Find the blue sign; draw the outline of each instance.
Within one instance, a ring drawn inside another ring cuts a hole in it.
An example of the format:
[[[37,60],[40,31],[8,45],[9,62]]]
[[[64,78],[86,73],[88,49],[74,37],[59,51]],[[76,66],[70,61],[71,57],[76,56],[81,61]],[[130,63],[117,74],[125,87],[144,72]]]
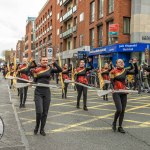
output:
[[[118,35],[118,32],[109,32],[109,35]]]
[[[130,43],[128,44],[116,44],[108,46],[100,47],[101,48],[96,48],[92,49],[92,52],[91,50],[89,55],[91,56],[96,55],[106,54],[120,52],[144,52],[146,48],[150,47],[150,43]]]
[[[83,57],[84,55],[88,56],[89,55],[89,51],[78,51],[78,57],[79,59],[83,59]]]

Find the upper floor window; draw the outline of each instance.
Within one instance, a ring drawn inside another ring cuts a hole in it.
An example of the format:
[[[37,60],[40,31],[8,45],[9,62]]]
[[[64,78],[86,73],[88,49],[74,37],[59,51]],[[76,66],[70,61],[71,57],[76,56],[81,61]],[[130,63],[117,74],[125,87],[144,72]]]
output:
[[[98,28],[98,46],[101,47],[102,47],[103,43],[102,45],[103,32],[103,26],[101,24]]]
[[[103,17],[103,11],[104,7],[103,9],[104,5],[104,0],[99,0],[99,18]]]
[[[80,47],[83,46],[84,42],[83,41],[84,36],[82,35],[84,34],[80,35],[79,40],[79,45]]]
[[[109,13],[112,13],[114,10],[114,0],[109,0]]]
[[[94,22],[95,9],[95,2],[94,0],[91,4],[90,2],[90,22]]]
[[[94,46],[94,28],[90,30],[90,45],[93,49]]]
[[[128,17],[124,17],[123,20],[123,25],[124,23],[123,29],[123,33],[126,34],[130,34],[130,18]]]

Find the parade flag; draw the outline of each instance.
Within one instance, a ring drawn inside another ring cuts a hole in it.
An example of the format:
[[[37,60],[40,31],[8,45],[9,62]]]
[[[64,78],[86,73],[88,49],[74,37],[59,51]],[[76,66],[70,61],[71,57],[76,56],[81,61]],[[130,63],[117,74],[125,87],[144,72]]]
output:
[[[102,89],[104,85],[104,80],[101,74],[102,73],[98,73],[99,82],[100,86],[100,89]],[[99,65],[99,69],[101,72],[101,58],[100,54],[98,58]]]

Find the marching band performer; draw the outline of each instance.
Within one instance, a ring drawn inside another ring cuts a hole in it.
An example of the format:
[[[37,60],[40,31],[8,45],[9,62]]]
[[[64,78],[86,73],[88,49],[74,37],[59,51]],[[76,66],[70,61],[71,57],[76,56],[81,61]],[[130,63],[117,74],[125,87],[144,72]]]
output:
[[[112,63],[108,64],[109,63],[105,63],[103,68],[101,69],[101,73],[103,80],[107,81],[111,81],[110,80],[109,74],[112,69]],[[109,83],[105,83],[103,89],[104,90],[108,90],[109,86]],[[108,95],[104,95],[103,97],[103,101],[104,100],[108,101]],[[110,64],[110,68],[109,66]]]
[[[136,73],[138,69],[137,64],[137,60],[133,60],[132,62],[133,64],[132,68],[133,67],[134,70],[131,70],[133,68],[128,69],[125,69],[124,66],[124,61],[122,59],[118,59],[116,62],[116,68],[114,69],[109,73],[111,73],[113,88],[114,86],[114,90],[120,90],[120,89],[124,90],[126,89],[126,85],[125,80],[127,75],[130,74],[134,74]],[[114,116],[114,120],[112,126],[113,131],[116,131],[116,124],[119,117],[119,123],[118,132],[123,133],[125,133],[124,129],[122,127],[123,120],[126,106],[127,102],[127,93],[113,93],[113,99],[116,107],[116,111]]]
[[[36,63],[33,61],[28,63],[28,62],[27,58],[23,58],[23,64],[18,67],[17,74],[18,77],[24,79],[29,80],[29,76],[28,75],[30,71],[30,70],[32,67],[36,67]],[[20,101],[20,108],[23,108],[21,107],[25,108],[25,104],[27,96],[28,87],[24,87],[19,89]],[[17,82],[22,83],[26,83],[26,81],[17,80]]]
[[[44,129],[46,122],[47,117],[50,103],[51,99],[51,93],[49,87],[36,87],[34,95],[35,104],[36,112],[36,125],[34,130],[34,134],[37,134],[40,126],[40,134],[44,136],[46,136]],[[41,66],[37,67],[34,71],[34,80],[36,83],[40,83],[49,84],[51,73],[57,73],[62,72],[62,70],[55,62],[53,57],[52,61],[54,68],[53,68],[50,66],[48,66],[48,58],[44,56],[44,57],[41,58],[40,63],[41,61]],[[41,127],[40,125],[41,123]]]
[[[91,58],[88,59],[89,61],[90,66],[86,68],[85,69],[85,64],[84,60],[80,60],[79,66],[75,71],[76,81],[86,85],[88,84],[88,81],[86,77],[87,75],[87,71],[91,70],[93,69],[92,60]],[[78,92],[77,99],[77,103],[76,107],[79,108],[80,108],[80,99],[83,91],[83,109],[86,111],[88,111],[87,104],[87,87],[84,87],[80,85],[76,85],[77,91]]]
[[[72,69],[73,68],[68,68],[68,64],[64,64],[62,72],[62,77],[64,82],[65,79],[71,79],[69,77],[69,73]],[[64,83],[64,94],[62,89],[62,98],[64,98],[64,96],[66,100],[67,96],[67,92],[68,84],[70,83]]]
[[[14,76],[15,70],[14,71],[14,67],[13,64],[10,68],[10,76]],[[10,90],[12,88],[13,84],[13,79],[11,79]]]

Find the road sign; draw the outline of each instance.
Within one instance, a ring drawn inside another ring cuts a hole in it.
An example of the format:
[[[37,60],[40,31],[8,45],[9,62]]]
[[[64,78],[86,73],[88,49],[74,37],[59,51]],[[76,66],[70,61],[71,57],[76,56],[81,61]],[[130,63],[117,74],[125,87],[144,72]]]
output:
[[[48,58],[48,59],[52,59],[53,53],[53,48],[48,48],[47,51],[48,56],[47,54]]]
[[[112,24],[110,25],[109,26],[109,34],[110,36],[114,36],[114,35],[118,36],[119,30],[119,24]]]

